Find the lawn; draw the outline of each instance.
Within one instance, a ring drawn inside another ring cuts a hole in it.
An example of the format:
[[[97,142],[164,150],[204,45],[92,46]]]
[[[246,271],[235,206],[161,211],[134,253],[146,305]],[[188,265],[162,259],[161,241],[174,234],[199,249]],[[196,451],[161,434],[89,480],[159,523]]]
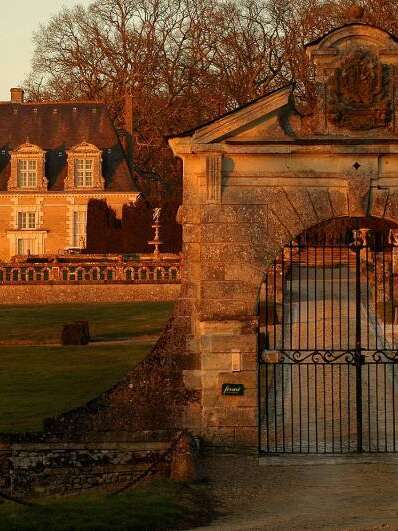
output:
[[[11,343],[26,338],[34,338],[35,346],[7,345],[0,348],[0,432],[40,431],[44,419],[64,412],[85,403],[110,387],[147,355],[161,332],[172,310],[172,303],[130,303],[128,304],[67,305],[20,307],[0,307],[0,337]],[[67,347],[44,345],[40,347],[41,340],[56,339],[61,323],[83,318],[89,321],[93,335],[101,336],[103,340],[85,347]],[[129,341],[111,342],[120,338],[134,338]]]
[[[169,481],[158,481],[145,487],[113,496],[102,494],[94,494],[61,499],[53,498],[41,500],[36,507],[26,507],[9,502],[0,505],[0,531],[42,531],[46,530],[57,531],[117,531],[176,529],[189,528],[208,523],[211,517],[211,507],[203,486],[180,485]]]
[[[138,302],[136,303],[79,304],[42,305],[0,306],[0,343],[9,343],[29,341],[35,344],[54,343],[59,342],[63,324],[80,320],[89,320],[91,335],[106,339],[115,339],[141,336],[147,334],[159,334],[163,328],[165,321],[172,311],[173,303],[167,302]]]

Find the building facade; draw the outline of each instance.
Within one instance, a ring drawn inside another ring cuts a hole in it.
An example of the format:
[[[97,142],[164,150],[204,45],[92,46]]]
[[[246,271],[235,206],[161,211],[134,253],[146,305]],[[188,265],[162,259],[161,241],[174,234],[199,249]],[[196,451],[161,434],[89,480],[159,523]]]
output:
[[[101,200],[120,217],[124,206],[135,202],[138,192],[132,180],[127,151],[107,112],[106,106],[99,102],[24,102],[23,91],[19,89],[11,89],[11,102],[0,103],[0,260],[7,261],[16,256],[61,254],[86,248],[87,211],[91,200]]]

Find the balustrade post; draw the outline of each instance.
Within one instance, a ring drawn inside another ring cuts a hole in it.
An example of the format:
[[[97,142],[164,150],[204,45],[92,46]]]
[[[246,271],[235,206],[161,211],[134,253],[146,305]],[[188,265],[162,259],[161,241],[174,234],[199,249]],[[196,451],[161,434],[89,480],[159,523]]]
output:
[[[60,270],[58,266],[54,266],[50,268],[50,280],[54,281],[58,281],[60,277]]]
[[[117,264],[115,268],[115,279],[118,280],[125,280],[124,265],[122,264]]]

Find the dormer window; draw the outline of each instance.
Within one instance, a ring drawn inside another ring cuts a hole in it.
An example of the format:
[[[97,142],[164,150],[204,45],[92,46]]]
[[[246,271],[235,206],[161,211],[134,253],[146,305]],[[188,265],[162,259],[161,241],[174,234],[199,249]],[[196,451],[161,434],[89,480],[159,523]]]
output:
[[[94,160],[90,158],[84,159],[75,159],[75,186],[78,188],[89,187],[93,187],[93,174]]]
[[[19,188],[37,188],[37,159],[28,160],[19,159],[18,162],[18,171],[17,180]]]
[[[45,176],[45,151],[38,146],[31,144],[27,142],[11,152],[11,172],[8,184],[8,190],[42,191],[47,189],[48,182]]]
[[[67,151],[68,161],[68,173],[65,179],[65,190],[104,190],[104,179],[102,175],[102,157],[101,152],[95,145],[84,142]]]

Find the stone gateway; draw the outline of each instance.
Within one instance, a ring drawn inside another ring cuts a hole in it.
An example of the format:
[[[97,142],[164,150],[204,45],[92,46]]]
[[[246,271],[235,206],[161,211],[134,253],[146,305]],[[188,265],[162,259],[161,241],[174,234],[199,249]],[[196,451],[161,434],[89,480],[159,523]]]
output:
[[[387,32],[354,20],[333,31],[307,46],[307,52],[316,69],[317,101],[310,114],[302,115],[296,108],[291,86],[282,87],[210,123],[171,139],[170,145],[175,155],[184,161],[184,195],[178,218],[183,226],[184,254],[182,297],[179,304],[180,318],[189,321],[189,332],[186,347],[191,362],[186,364],[183,375],[185,386],[196,394],[197,400],[191,401],[185,410],[183,424],[211,444],[255,445],[257,441],[257,398],[258,306],[259,291],[265,273],[284,246],[308,229],[328,220],[339,218],[376,218],[398,223],[398,137],[397,88],[398,40]],[[244,394],[232,396],[221,393],[224,384],[244,386]]]

